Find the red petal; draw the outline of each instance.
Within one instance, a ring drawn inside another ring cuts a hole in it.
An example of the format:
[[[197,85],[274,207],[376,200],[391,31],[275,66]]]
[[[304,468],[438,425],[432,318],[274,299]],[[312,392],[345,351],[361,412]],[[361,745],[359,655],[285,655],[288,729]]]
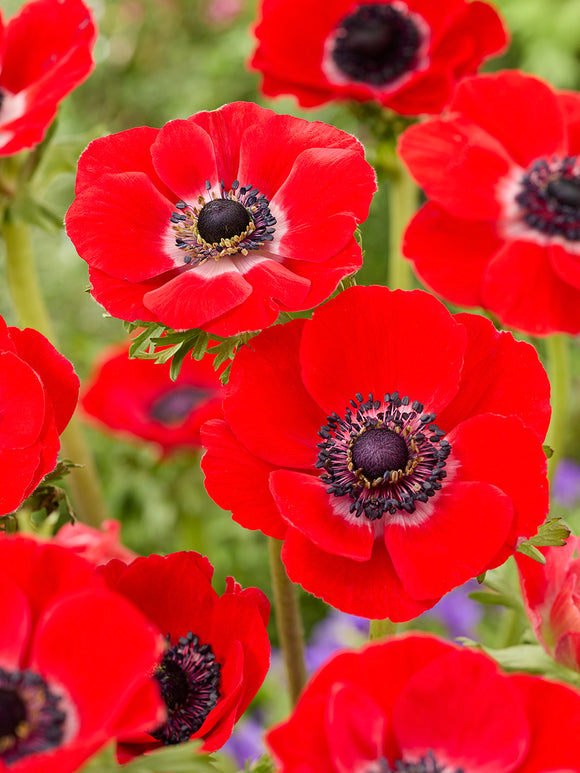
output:
[[[18,670],[24,667],[23,658],[27,652],[31,628],[31,613],[26,596],[22,589],[9,575],[2,572],[0,587],[0,668],[12,670]]]
[[[392,94],[387,94],[382,98],[380,91],[375,94],[385,106],[403,115],[416,115],[424,113],[440,113],[452,92],[454,84],[452,76],[448,69],[435,66],[428,70],[419,73],[397,91]]]
[[[564,283],[571,285],[577,290],[580,290],[580,262],[578,253],[568,251],[564,246],[556,243],[547,245],[547,249],[551,264],[556,274],[561,278]]]
[[[467,314],[456,314],[455,319],[465,325],[468,335],[459,391],[450,403],[438,416],[438,421],[442,427],[447,429],[476,414],[493,413],[504,415],[516,415],[535,431],[540,440],[544,440],[550,420],[550,386],[548,378],[535,349],[527,343],[515,340],[510,333],[497,331],[491,322],[479,315]]]
[[[162,180],[177,196],[176,203],[179,198],[193,206],[197,205],[197,197],[207,195],[206,180],[212,186],[217,183],[216,159],[212,140],[205,131],[190,120],[173,120],[163,126],[151,148],[151,153],[155,169]]]
[[[453,588],[480,574],[484,568],[505,542],[514,517],[514,509],[510,498],[495,486],[482,482],[453,482],[444,482],[442,490],[405,522],[401,515],[401,522],[387,524],[385,528],[385,542],[395,569],[406,591],[415,599],[441,597]]]
[[[465,78],[459,84],[449,107],[450,111],[459,113],[498,140],[515,162],[524,168],[538,158],[567,153],[567,139],[563,119],[554,90],[546,83],[535,77],[513,70]]]
[[[326,552],[358,561],[368,561],[371,557],[374,540],[374,531],[369,520],[348,515],[348,509],[352,500],[348,498],[336,498],[327,493],[325,484],[316,476],[287,470],[278,470],[270,474],[270,487],[276,504],[283,518],[312,542]]]
[[[302,329],[310,323],[297,320],[265,331],[251,341],[251,346],[241,348],[235,358],[224,402],[224,412],[237,438],[255,456],[276,466],[303,468],[312,468],[317,458],[318,431],[326,421],[325,415],[306,392],[301,378],[298,351]]]
[[[502,213],[502,207],[497,197],[497,184],[513,169],[513,162],[501,144],[494,138],[479,127],[462,118],[446,118],[432,120],[409,127],[400,137],[398,151],[413,176],[429,198],[453,215],[470,219],[483,220],[499,217]]]
[[[423,292],[392,292],[382,287],[356,287],[345,291],[315,311],[312,321],[305,326],[300,351],[304,385],[326,413],[336,412],[342,414],[350,400],[359,392],[366,398],[370,392],[379,400],[387,392],[398,391],[400,395],[423,402],[427,411],[438,412],[456,393],[465,343],[465,334],[440,302]]]
[[[517,692],[492,660],[479,653],[465,650],[452,652],[428,664],[410,678],[395,703],[393,717],[395,733],[401,747],[405,761],[417,760],[432,752],[437,763],[449,769],[462,769],[484,773],[496,773],[500,770],[513,771],[526,755],[530,739],[528,723]]]
[[[403,251],[406,257],[412,261],[417,275],[430,288],[451,302],[463,306],[481,306],[480,288],[485,267],[490,259],[504,242],[497,237],[494,223],[490,221],[472,220],[454,217],[435,204],[428,203],[422,207],[409,224],[403,238]]]
[[[580,152],[580,97],[577,92],[567,91],[560,91],[556,93],[560,109],[563,113],[568,135],[569,153],[575,155]]]
[[[227,423],[223,421],[213,420],[204,425],[201,432],[202,441],[207,450],[202,459],[201,465],[206,477],[205,486],[208,493],[217,504],[227,510],[231,510],[234,520],[249,529],[258,529],[267,535],[279,539],[283,538],[287,528],[272,498],[269,488],[269,473],[276,468],[251,455],[235,437]]]
[[[5,450],[24,449],[37,441],[44,425],[45,417],[45,392],[38,374],[20,357],[10,352],[1,352],[0,357],[0,365],[2,376],[0,383],[0,404],[2,408],[0,415],[0,449]]]
[[[561,280],[551,267],[547,248],[531,242],[517,241],[506,244],[489,263],[485,273],[482,294],[485,307],[493,311],[504,324],[534,335],[547,335],[557,332],[567,332],[573,334],[580,332],[580,295],[578,289]]]
[[[331,554],[320,549],[296,530],[291,528],[287,532],[282,551],[282,557],[290,579],[300,584],[307,590],[341,611],[376,619],[388,618],[393,621],[400,622],[413,619],[436,603],[439,599],[423,599],[419,601],[410,597],[396,573],[381,539],[375,541],[372,557],[369,561],[355,561]]]
[[[89,267],[89,276],[91,283],[91,294],[95,300],[103,306],[112,316],[129,321],[158,321],[155,315],[143,305],[143,297],[147,293],[162,286],[175,273],[165,274],[143,282],[134,283],[112,277],[101,271]]]
[[[41,379],[52,405],[56,427],[59,433],[63,431],[73,414],[78,400],[79,386],[79,380],[70,362],[54,348],[46,338],[35,330],[29,328],[22,330],[15,328],[10,328],[11,336],[17,347],[18,355],[34,369]]]
[[[228,311],[240,305],[252,292],[251,286],[235,268],[229,259],[223,258],[218,262],[207,263],[187,271],[168,281],[159,288],[146,293],[143,300],[146,307],[156,315],[162,323],[177,330],[202,327]],[[250,323],[244,330],[253,329]]]
[[[133,172],[113,175],[103,175],[90,187],[77,196],[66,215],[67,232],[80,255],[92,268],[96,268],[116,278],[137,282],[149,279],[180,266],[180,255],[172,256],[172,252],[181,252],[173,245],[169,219],[173,210],[172,203],[163,196],[143,172]],[[130,209],[136,199],[139,203],[140,218],[135,219],[131,214]]]

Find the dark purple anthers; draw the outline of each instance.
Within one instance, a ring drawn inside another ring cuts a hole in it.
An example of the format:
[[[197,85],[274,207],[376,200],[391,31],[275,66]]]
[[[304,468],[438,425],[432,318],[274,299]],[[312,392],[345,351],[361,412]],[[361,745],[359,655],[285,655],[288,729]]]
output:
[[[231,188],[227,191],[223,179],[220,184],[221,195],[217,196],[211,189],[211,183],[206,181],[207,197],[199,196],[196,205],[190,205],[183,201],[178,202],[170,218],[175,236],[175,245],[184,252],[184,263],[194,267],[202,264],[211,258],[217,260],[224,256],[237,254],[248,255],[249,251],[256,250],[274,238],[276,218],[272,216],[268,199],[255,188],[250,185],[240,187],[237,179],[232,183]]]
[[[150,734],[167,745],[171,745],[186,742],[200,729],[211,710],[216,706],[220,696],[219,690],[221,667],[215,660],[215,656],[209,644],[200,645],[198,637],[189,632],[186,637],[181,637],[176,645],[169,647],[165,652],[163,658],[154,675],[160,686],[162,697],[166,704],[168,712],[167,721]]]
[[[422,34],[414,20],[405,12],[406,6],[397,3],[389,4],[362,4],[357,6],[355,10],[340,21],[334,33],[334,40],[331,50],[331,59],[340,72],[351,80],[365,83],[378,88],[387,86],[416,67],[422,42]]]
[[[569,241],[580,241],[580,168],[577,155],[561,159],[540,159],[535,162],[520,180],[520,190],[515,199],[520,208],[523,219],[531,228],[548,236],[560,236]]]
[[[149,417],[165,425],[176,425],[184,422],[195,407],[210,397],[213,392],[191,386],[183,386],[172,389],[154,401],[149,409]]]
[[[370,773],[463,773],[462,770],[451,771],[447,766],[439,765],[436,761],[431,751],[427,755],[414,762],[400,761],[396,761],[393,766],[385,759],[380,760],[376,766],[371,768]]]
[[[329,485],[327,492],[337,497],[349,497],[352,501],[348,510],[357,517],[363,514],[371,521],[379,519],[386,513],[394,514],[398,511],[413,513],[416,509],[416,503],[425,503],[441,489],[441,481],[448,475],[445,469],[451,446],[444,438],[445,433],[435,423],[435,414],[423,412],[424,406],[417,401],[411,403],[409,397],[400,398],[398,392],[384,395],[384,400],[375,400],[371,393],[366,402],[359,392],[345,412],[344,419],[335,413],[328,417],[328,424],[318,432],[323,441],[317,445],[320,450],[316,466],[322,470],[321,479]]]
[[[62,697],[52,692],[41,676],[29,670],[19,671],[10,671],[0,668],[0,760],[7,766],[28,755],[45,751],[62,744],[66,714],[58,707]]]

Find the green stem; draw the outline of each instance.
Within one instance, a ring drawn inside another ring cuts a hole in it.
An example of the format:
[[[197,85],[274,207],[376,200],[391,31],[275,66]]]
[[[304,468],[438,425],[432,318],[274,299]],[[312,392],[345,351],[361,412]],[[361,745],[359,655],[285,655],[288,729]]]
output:
[[[20,323],[24,327],[34,328],[56,345],[56,337],[42,295],[34,263],[32,248],[28,226],[24,223],[13,220],[8,211],[2,225],[2,229],[6,250],[7,279],[10,292]],[[82,428],[74,415],[61,437],[61,448],[63,456],[82,466],[72,470],[68,478],[76,513],[81,521],[97,527],[105,519],[109,517],[91,453],[85,439]]]
[[[389,246],[388,279],[387,284],[390,289],[399,289],[408,290],[413,288],[413,277],[410,263],[403,257],[401,249],[403,233],[417,208],[417,187],[398,158],[396,157],[396,165],[390,172],[390,177],[388,181],[389,201]]]
[[[370,633],[369,637],[370,641],[374,641],[385,638],[385,637],[395,635],[397,630],[397,624],[388,619],[382,619],[378,620],[370,620]]]
[[[548,356],[548,369],[551,386],[551,394],[552,416],[546,440],[547,444],[553,449],[553,454],[548,463],[548,476],[551,481],[558,462],[564,451],[566,432],[569,420],[570,390],[570,368],[568,338],[564,335],[552,335],[546,341]]]
[[[288,577],[281,559],[281,553],[282,541],[269,537],[268,540],[271,572],[276,620],[279,639],[284,658],[287,678],[291,702],[294,706],[306,681],[306,675],[304,661],[304,653],[303,632],[298,601],[295,587]]]

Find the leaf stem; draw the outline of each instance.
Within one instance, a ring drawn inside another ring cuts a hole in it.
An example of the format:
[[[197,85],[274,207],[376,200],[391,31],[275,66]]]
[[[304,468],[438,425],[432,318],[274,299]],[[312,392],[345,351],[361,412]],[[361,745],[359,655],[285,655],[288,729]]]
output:
[[[413,277],[410,263],[403,257],[401,247],[403,234],[417,207],[417,187],[404,167],[400,159],[395,155],[393,161],[393,168],[389,170],[388,190],[389,196],[389,251],[387,285],[390,289],[399,289],[408,290],[413,288]]]

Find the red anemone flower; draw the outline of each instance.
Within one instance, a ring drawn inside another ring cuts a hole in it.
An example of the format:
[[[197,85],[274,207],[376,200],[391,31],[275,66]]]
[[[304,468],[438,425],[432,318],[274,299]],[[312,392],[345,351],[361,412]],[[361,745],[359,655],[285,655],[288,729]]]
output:
[[[24,5],[17,15],[4,24],[0,13],[1,52],[0,57],[0,156],[13,154],[40,142],[54,117],[59,103],[88,76],[94,64],[91,52],[97,35],[91,13],[82,0],[33,0]]]
[[[445,116],[409,128],[400,138],[400,155],[430,200],[412,220],[404,238],[403,252],[411,259],[420,278],[444,298],[463,306],[481,306],[495,313],[502,323],[534,335],[546,335],[556,332],[580,333],[580,94],[557,91],[537,78],[513,71],[465,79],[458,87]]]
[[[233,103],[213,112],[201,112],[185,120],[173,120],[160,130],[142,127],[93,141],[80,158],[76,183],[77,196],[66,216],[67,230],[81,257],[89,263],[93,297],[113,315],[126,320],[156,321],[175,329],[201,328],[217,335],[228,336],[269,326],[281,311],[307,309],[318,305],[334,291],[340,279],[361,267],[361,251],[353,235],[357,223],[365,219],[376,187],[374,172],[365,160],[363,148],[355,138],[328,125],[279,115],[251,103]]]
[[[314,14],[309,0],[262,0],[260,20],[255,30],[258,46],[250,65],[263,74],[263,92],[270,96],[293,93],[303,107],[316,106],[333,99],[373,100],[401,114],[439,113],[448,100],[456,81],[464,75],[475,72],[485,59],[504,50],[508,40],[507,32],[497,12],[485,2],[458,0],[374,0],[359,2],[355,0],[334,0],[318,4]],[[300,52],[297,56],[296,42],[300,40]]]
[[[468,773],[542,773],[555,770],[579,773],[577,741],[580,728],[580,695],[570,687],[533,676],[502,673],[495,662],[480,652],[460,648],[433,637],[415,635],[369,645],[359,651],[344,651],[327,662],[306,687],[289,719],[269,732],[265,738],[278,760],[280,773]]]
[[[541,548],[547,562],[543,565],[525,556],[518,556],[517,561],[521,584],[522,594],[527,613],[537,637],[544,648],[556,661],[576,671],[580,671],[580,558],[578,554],[580,539],[570,535],[565,546]]]
[[[174,382],[170,376],[170,363],[158,364],[152,360],[128,358],[129,343],[109,348],[100,359],[84,387],[80,403],[86,414],[100,425],[123,435],[137,437],[158,444],[166,454],[179,449],[199,449],[201,445],[199,431],[202,424],[212,418],[221,418],[223,414],[221,407],[223,388],[209,356],[199,361],[189,357],[184,360],[178,377]]]
[[[230,736],[235,722],[240,718],[262,683],[269,666],[270,646],[266,628],[269,615],[269,602],[258,588],[243,589],[231,578],[227,579],[225,591],[220,597],[211,585],[213,568],[207,559],[194,552],[180,552],[163,557],[156,555],[137,559],[128,566],[114,560],[100,569],[110,587],[129,598],[166,635],[168,646],[155,675],[169,714],[165,723],[150,726],[149,732],[123,737],[119,747],[120,762],[166,744],[175,744],[194,739],[203,739],[203,750],[209,752],[219,749]]]
[[[406,620],[419,614],[454,587],[500,563],[515,550],[519,539],[535,534],[548,509],[546,461],[542,446],[550,415],[548,380],[533,347],[495,329],[488,320],[471,314],[451,315],[438,300],[423,292],[392,292],[382,287],[356,287],[342,293],[315,311],[312,320],[299,320],[264,331],[236,355],[224,402],[225,421],[210,421],[201,431],[207,452],[202,461],[208,493],[242,525],[285,540],[281,554],[290,578],[340,610],[367,617]]]
[[[55,468],[60,444],[59,437],[71,418],[78,400],[79,382],[70,362],[55,350],[44,336],[32,329],[9,328],[0,317],[0,450],[0,468],[2,472],[2,484],[0,488],[0,516],[12,512],[30,495],[45,476]]]
[[[6,537],[0,540],[1,637],[0,650],[0,771],[14,773],[68,773],[76,770],[105,744],[122,734],[138,731],[163,720],[164,710],[157,685],[150,675],[164,647],[157,629],[125,598],[107,589],[101,580],[95,577],[93,565],[63,547],[23,537]]]

